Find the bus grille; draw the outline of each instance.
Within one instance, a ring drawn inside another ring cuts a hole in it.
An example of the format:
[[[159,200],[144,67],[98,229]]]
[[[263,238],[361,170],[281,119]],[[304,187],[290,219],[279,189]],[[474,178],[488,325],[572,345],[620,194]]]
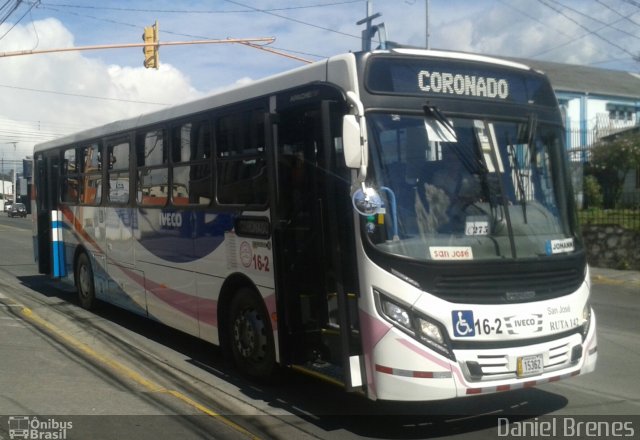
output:
[[[449,274],[437,276],[431,292],[448,301],[456,303],[466,303],[483,304],[529,302],[553,298],[568,294],[577,290],[581,285],[584,279],[583,274],[574,269],[565,269],[561,270],[549,270],[534,272],[505,272],[498,274]]]
[[[477,382],[501,380],[518,378],[516,373],[517,365],[517,349],[509,348],[484,350],[472,349],[457,352],[456,355],[464,366],[463,371],[468,381]],[[574,333],[571,337],[540,346],[539,352],[543,354],[543,363],[544,373],[566,368],[578,361],[572,355],[572,348],[581,347],[580,345],[575,345],[577,341]]]

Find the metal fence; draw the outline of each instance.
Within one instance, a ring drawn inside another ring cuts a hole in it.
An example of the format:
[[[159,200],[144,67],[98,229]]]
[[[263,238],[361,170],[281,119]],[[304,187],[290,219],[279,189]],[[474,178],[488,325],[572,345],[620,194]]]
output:
[[[579,210],[578,217],[581,225],[614,225],[622,227],[626,229],[640,231],[640,192],[626,192],[622,194],[616,209],[589,208]]]
[[[613,188],[603,183],[601,189],[603,206],[606,208],[593,207],[584,191],[584,179],[591,157],[591,150],[596,143],[602,139],[638,126],[639,121],[612,121],[604,117],[599,119],[597,124],[592,128],[586,130],[576,129],[567,129],[567,139],[568,155],[572,181],[579,213],[580,222],[584,225],[618,225],[628,229],[640,230],[640,169],[632,170],[627,176],[621,197],[613,193]]]

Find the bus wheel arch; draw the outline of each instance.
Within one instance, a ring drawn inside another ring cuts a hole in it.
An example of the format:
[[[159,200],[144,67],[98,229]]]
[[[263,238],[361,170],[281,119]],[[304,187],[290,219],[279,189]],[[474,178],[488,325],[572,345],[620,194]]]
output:
[[[245,375],[257,378],[265,378],[270,376],[275,367],[275,345],[273,331],[265,303],[254,284],[243,275],[232,275],[225,282],[222,288],[218,305],[218,319],[219,339],[225,358]]]
[[[90,256],[84,248],[78,247],[76,250],[74,257],[74,279],[78,295],[80,306],[88,310],[95,308],[97,301],[95,291],[94,274]]]

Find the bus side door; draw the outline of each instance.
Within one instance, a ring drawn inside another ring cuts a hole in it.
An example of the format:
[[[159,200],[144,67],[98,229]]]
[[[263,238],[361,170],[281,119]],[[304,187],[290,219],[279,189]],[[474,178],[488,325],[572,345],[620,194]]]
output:
[[[276,290],[278,294],[279,315],[284,323],[280,329],[283,360],[342,381],[351,390],[349,371],[345,366],[351,353],[359,353],[360,345],[357,335],[357,275],[353,247],[353,217],[349,194],[349,170],[339,168],[336,153],[338,149],[341,115],[340,106],[336,101],[314,101],[283,108],[277,112],[277,123],[273,128],[276,140],[274,155],[274,189],[272,193],[272,220],[274,224],[274,247],[276,262]]]

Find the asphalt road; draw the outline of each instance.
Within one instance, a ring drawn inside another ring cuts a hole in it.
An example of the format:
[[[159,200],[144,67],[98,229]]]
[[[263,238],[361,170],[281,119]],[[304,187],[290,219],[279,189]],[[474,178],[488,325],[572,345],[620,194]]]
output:
[[[620,282],[600,277],[593,287],[592,301],[597,314],[599,334],[599,362],[595,373],[531,389],[455,401],[414,404],[370,402],[359,396],[344,393],[341,389],[290,371],[281,371],[271,384],[255,383],[240,378],[224,363],[216,347],[107,305],[92,313],[79,308],[74,294],[37,273],[31,253],[31,219],[9,219],[0,214],[0,440],[10,439],[10,429],[28,422],[42,432],[64,432],[65,438],[125,439],[206,438],[307,438],[340,439],[499,438],[500,430],[495,421],[500,417],[513,423],[545,421],[547,415],[584,420],[603,420],[602,415],[633,423],[635,437],[640,437],[640,381],[637,373],[640,362],[640,282]]]

